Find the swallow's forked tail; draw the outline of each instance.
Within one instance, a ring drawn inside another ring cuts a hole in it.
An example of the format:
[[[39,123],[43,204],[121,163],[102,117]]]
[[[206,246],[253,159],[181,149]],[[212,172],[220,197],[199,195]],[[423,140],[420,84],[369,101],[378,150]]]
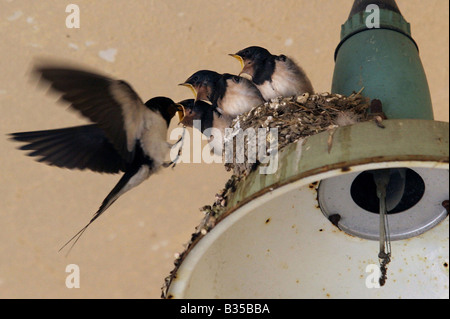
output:
[[[107,196],[102,203],[100,207],[88,224],[86,225],[79,231],[59,249],[59,251],[63,250],[67,245],[73,242],[68,251],[66,255],[67,256],[83,234],[90,225],[105,211],[123,194],[141,183],[151,175],[149,166],[144,165],[138,168],[132,169],[125,173],[116,185]]]

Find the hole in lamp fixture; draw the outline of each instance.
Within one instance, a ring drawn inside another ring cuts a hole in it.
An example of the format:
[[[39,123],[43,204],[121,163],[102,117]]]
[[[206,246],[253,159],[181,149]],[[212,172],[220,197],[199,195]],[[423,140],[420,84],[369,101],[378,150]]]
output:
[[[448,183],[449,171],[444,169],[424,168],[415,167],[413,168],[389,168],[389,183],[386,190],[386,210],[390,211],[389,218],[390,240],[399,240],[414,237],[421,234],[434,227],[447,217]],[[379,205],[374,176],[387,169],[383,168],[345,174],[321,180],[318,189],[318,200],[320,208],[325,217],[341,230],[354,236],[372,240],[379,240],[380,228]]]
[[[397,168],[390,171],[391,178],[387,189],[388,213],[390,215],[402,212],[409,209],[417,204],[422,198],[425,192],[425,184],[421,176],[411,169],[405,168]],[[379,201],[376,192],[376,187],[372,173],[376,171],[365,171],[358,175],[353,182],[350,190],[353,201],[361,208],[372,213],[379,214]]]

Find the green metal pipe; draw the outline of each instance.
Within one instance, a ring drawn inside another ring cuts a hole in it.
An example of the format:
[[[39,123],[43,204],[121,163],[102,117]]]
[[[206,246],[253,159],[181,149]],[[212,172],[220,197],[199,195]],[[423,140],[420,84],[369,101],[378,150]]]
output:
[[[434,119],[430,93],[425,73],[420,58],[418,48],[411,36],[410,25],[403,17],[394,0],[356,0],[347,21],[342,25],[341,40],[335,52],[335,66],[331,92],[346,95],[359,91],[364,87],[363,94],[372,99],[380,99],[383,105],[383,110],[387,117],[393,119]]]

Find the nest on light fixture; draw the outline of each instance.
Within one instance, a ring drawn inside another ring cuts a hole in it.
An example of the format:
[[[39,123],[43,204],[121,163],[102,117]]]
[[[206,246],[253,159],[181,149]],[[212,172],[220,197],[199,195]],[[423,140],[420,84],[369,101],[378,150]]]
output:
[[[271,129],[276,128],[278,132],[278,143],[277,152],[281,151],[287,146],[294,143],[300,143],[310,136],[326,131],[330,131],[330,137],[328,141],[328,152],[331,148],[333,132],[337,127],[350,125],[361,122],[370,121],[382,128],[382,120],[386,118],[382,110],[380,101],[367,98],[362,95],[362,90],[348,96],[328,93],[319,93],[312,95],[306,94],[285,98],[278,98],[260,105],[234,119],[231,128],[238,130],[245,130],[249,128],[258,129],[262,128]],[[216,194],[214,202],[210,205],[206,205],[200,208],[205,215],[201,222],[195,229],[184,251],[176,256],[175,267],[170,276],[166,278],[163,290],[163,298],[167,288],[171,281],[171,275],[175,274],[178,267],[192,246],[212,229],[227,210],[228,199],[230,195],[234,193],[240,181],[246,178],[248,174],[257,168],[259,163],[248,163],[247,150],[248,144],[245,140],[244,147],[245,159],[243,163],[234,162],[225,164],[226,169],[233,172],[233,174],[222,189]],[[270,142],[266,141],[268,147]]]
[[[325,92],[312,95],[306,94],[285,98],[277,98],[258,106],[247,112],[240,115],[233,120],[231,128],[244,131],[249,128],[258,129],[277,129],[278,135],[277,152],[281,151],[287,146],[294,143],[302,143],[307,137],[329,130],[328,153],[331,149],[334,131],[337,127],[350,125],[366,121],[372,121],[382,129],[382,120],[387,118],[382,111],[381,100],[371,100],[361,94],[362,90],[347,96]],[[196,229],[196,234],[205,233],[214,227],[216,219],[226,210],[228,196],[236,189],[238,183],[252,171],[256,169],[260,163],[248,163],[248,142],[244,139],[244,159],[243,163],[237,163],[235,156],[232,163],[225,163],[225,168],[234,173],[226,183],[225,187],[216,194],[214,204],[203,206],[200,210],[205,213],[205,218]],[[270,151],[270,141],[266,140],[266,149]],[[234,138],[232,141],[234,149],[237,145]]]
[[[231,125],[235,132],[244,131],[250,128],[255,130],[264,129],[268,130],[277,129],[277,152],[281,151],[289,144],[298,142],[308,137],[328,130],[332,136],[334,128],[345,126],[374,119],[379,123],[385,117],[381,109],[381,102],[377,100],[372,101],[361,94],[362,91],[346,96],[324,92],[311,95],[307,93],[302,95],[285,98],[277,98],[260,105],[245,113],[238,116]],[[248,175],[259,163],[248,163],[248,136],[244,137],[243,149],[244,161],[236,162],[237,156],[232,157],[233,162],[224,164],[227,170],[232,170],[234,175],[240,177]],[[266,148],[270,156],[270,135],[267,135]],[[233,143],[233,149],[236,149],[236,139],[225,143]],[[333,147],[331,135],[329,148]]]

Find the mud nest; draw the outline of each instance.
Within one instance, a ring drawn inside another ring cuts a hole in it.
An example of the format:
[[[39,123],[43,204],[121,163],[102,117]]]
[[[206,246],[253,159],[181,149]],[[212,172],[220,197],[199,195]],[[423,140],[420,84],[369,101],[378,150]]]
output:
[[[387,118],[382,111],[382,106],[380,100],[371,100],[365,97],[359,92],[346,96],[337,94],[323,93],[312,95],[306,94],[288,98],[279,98],[263,104],[237,117],[232,124],[232,128],[237,131],[249,128],[257,129],[261,128],[269,130],[277,127],[277,153],[290,144],[300,142],[308,137],[327,130],[333,133],[336,128],[370,120],[375,122],[378,126],[383,127],[382,121]],[[243,163],[236,163],[235,158],[232,163],[225,163],[226,169],[234,171],[232,177],[226,182],[225,187],[215,195],[215,201],[210,205],[203,206],[200,210],[204,213],[205,217],[194,233],[193,237],[206,233],[214,227],[219,217],[226,211],[228,200],[235,191],[240,181],[257,168],[260,163],[247,163],[247,143],[243,143],[245,150],[244,155],[245,159]],[[266,143],[267,155],[274,151],[271,147],[270,135],[267,135]],[[329,143],[329,151],[333,143],[330,138]],[[235,138],[231,141],[235,144]]]
[[[370,101],[359,93],[355,93],[347,97],[342,95],[326,93],[311,95],[307,94],[288,98],[279,98],[263,104],[239,116],[233,121],[232,126],[235,137],[240,132],[244,132],[250,128],[257,132],[261,129],[266,130],[266,156],[270,156],[270,153],[274,151],[274,144],[277,145],[276,150],[280,151],[288,145],[315,134],[341,126],[349,125],[368,120],[371,117],[369,113]],[[256,163],[254,157],[249,159],[248,152],[250,147],[253,153],[254,147],[250,138],[245,134],[244,141],[236,147],[236,139],[225,141],[233,144],[233,149],[242,149],[244,160],[236,156],[232,157],[233,162],[224,164],[227,170],[232,170],[234,175],[241,176],[247,175],[260,164],[257,158]],[[276,136],[271,132],[275,132]]]

